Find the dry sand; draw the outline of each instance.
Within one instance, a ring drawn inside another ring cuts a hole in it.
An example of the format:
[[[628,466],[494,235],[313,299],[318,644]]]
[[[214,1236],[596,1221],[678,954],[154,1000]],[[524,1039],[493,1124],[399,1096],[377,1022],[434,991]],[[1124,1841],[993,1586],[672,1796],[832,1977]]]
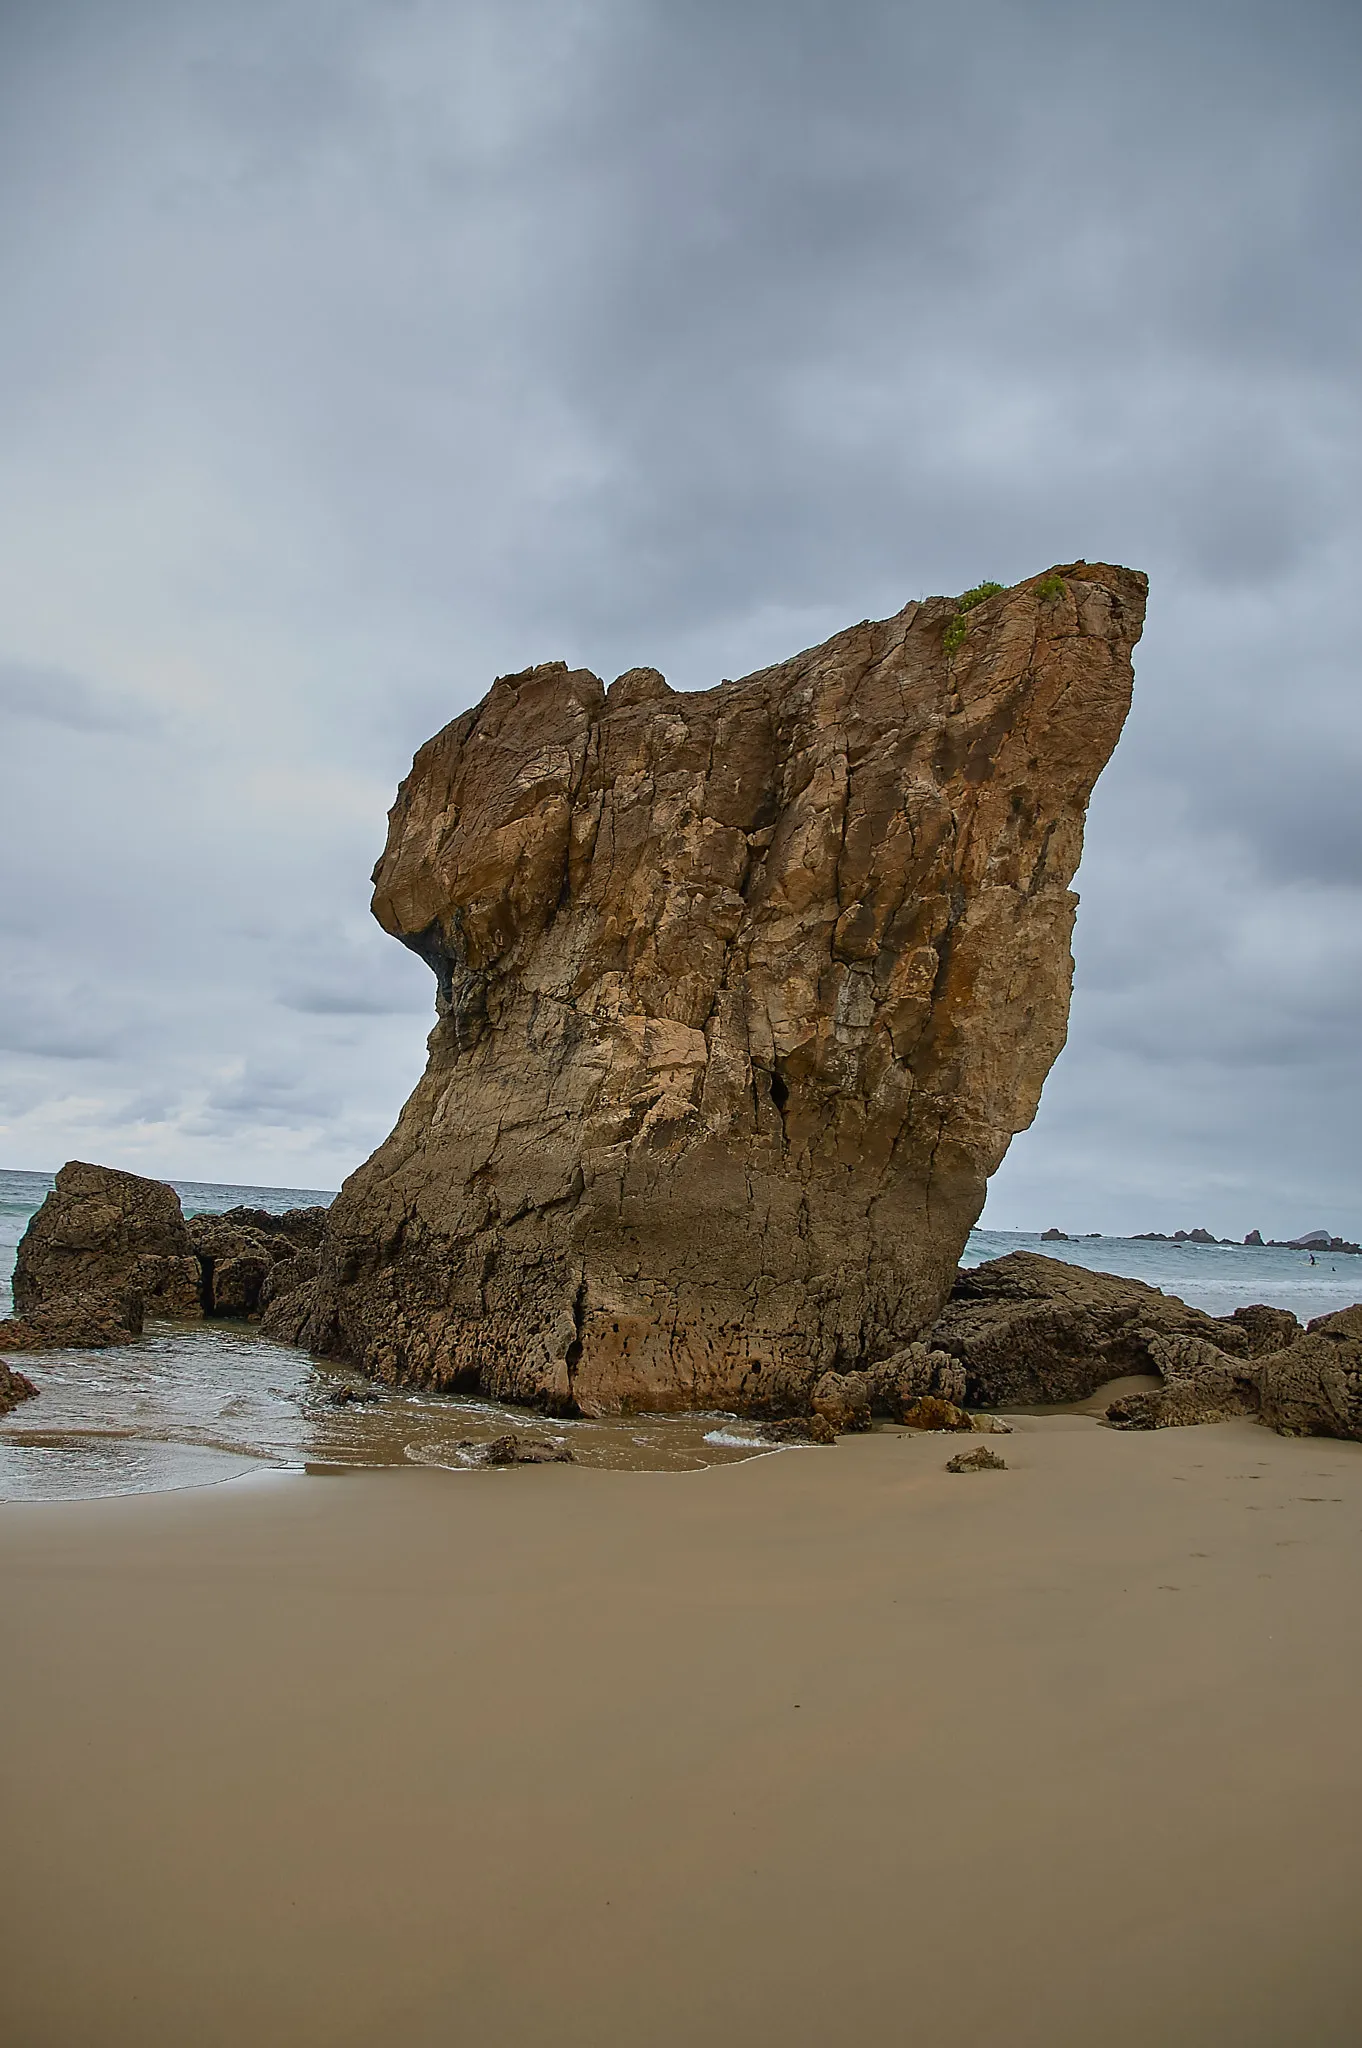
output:
[[[1362,1877],[1362,1446],[1280,1440],[1247,1424],[1127,1437],[1074,1416],[1031,1420],[1001,1440],[1007,1473],[947,1477],[950,1439],[882,1435],[686,1476],[540,1469],[253,1480],[175,1497],[3,1509],[4,1780],[2,2039],[16,2048],[312,2048],[771,2047],[1354,2048],[1362,2036],[1362,1975],[1354,1940]]]

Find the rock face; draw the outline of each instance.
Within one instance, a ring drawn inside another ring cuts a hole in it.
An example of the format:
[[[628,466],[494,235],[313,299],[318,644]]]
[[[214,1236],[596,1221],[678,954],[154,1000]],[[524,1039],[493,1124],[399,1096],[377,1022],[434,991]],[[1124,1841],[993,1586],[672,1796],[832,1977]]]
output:
[[[655,670],[633,669],[611,684],[555,663],[506,678],[421,750],[399,793],[375,881],[376,918],[431,965],[439,993],[428,1067],[391,1138],[349,1181],[329,1215],[318,1278],[270,1310],[277,1331],[393,1382],[473,1390],[566,1412],[716,1406],[764,1414],[803,1408],[822,1374],[860,1369],[911,1342],[937,1315],[991,1173],[1034,1109],[1067,1027],[1073,894],[1086,802],[1126,717],[1147,584],[1130,570],[1083,563],[972,602],[934,599],[851,629],[781,665],[701,694],[675,694]]]
[[[200,1272],[175,1191],[159,1181],[83,1162],[68,1162],[57,1174],[55,1187],[31,1221],[19,1245],[13,1281],[15,1309],[22,1317],[62,1296],[80,1292],[119,1298],[131,1292],[141,1295],[147,1316],[196,1317],[200,1314]]]

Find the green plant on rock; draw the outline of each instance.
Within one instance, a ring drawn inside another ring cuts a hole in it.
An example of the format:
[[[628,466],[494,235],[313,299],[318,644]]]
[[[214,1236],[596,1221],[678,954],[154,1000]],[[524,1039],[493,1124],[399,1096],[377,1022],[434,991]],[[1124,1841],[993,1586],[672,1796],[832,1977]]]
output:
[[[967,628],[969,612],[988,598],[1001,592],[1006,587],[996,581],[985,581],[960,595],[956,601],[956,613],[945,629],[943,637],[943,649],[948,654],[955,652],[963,642]]]
[[[1067,588],[1063,578],[1057,575],[1051,575],[1041,580],[1036,587],[1037,598],[1043,603],[1057,603],[1065,597]]]

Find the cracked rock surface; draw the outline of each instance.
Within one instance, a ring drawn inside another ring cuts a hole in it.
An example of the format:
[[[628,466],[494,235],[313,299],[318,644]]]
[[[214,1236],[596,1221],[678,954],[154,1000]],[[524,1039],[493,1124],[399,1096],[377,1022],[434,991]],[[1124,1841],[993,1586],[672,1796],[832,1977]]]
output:
[[[1075,872],[1088,797],[1126,718],[1147,583],[1126,568],[1079,563],[987,598],[957,620],[956,601],[936,598],[850,629],[780,665],[702,693],[674,693],[654,669],[633,669],[611,684],[556,663],[508,677],[422,748],[399,792],[374,882],[377,920],[430,964],[439,990],[427,1069],[387,1143],[351,1178],[330,1211],[317,1276],[268,1310],[267,1328],[392,1382],[470,1390],[568,1412],[710,1407],[769,1414],[806,1409],[822,1375],[872,1368],[928,1329],[950,1290],[963,1242],[1012,1135],[1029,1124],[1068,1023]]]

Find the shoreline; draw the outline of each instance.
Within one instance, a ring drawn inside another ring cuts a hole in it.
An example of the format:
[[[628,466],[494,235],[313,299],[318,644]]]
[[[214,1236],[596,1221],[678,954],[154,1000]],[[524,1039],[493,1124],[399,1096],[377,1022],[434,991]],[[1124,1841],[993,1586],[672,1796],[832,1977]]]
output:
[[[1080,1415],[1014,1416],[1005,1472],[947,1476],[950,1438],[877,1431],[811,1452],[707,1468],[686,1488],[652,1485],[655,1474],[552,1466],[508,1473],[335,1474],[330,1486],[222,1486],[0,1513],[0,1606],[14,1675],[7,1687],[7,2001],[16,2037],[41,2048],[72,2042],[432,2048],[458,2038],[518,2048],[824,2044],[1144,2048],[1151,2042],[1342,2048],[1362,2034],[1362,1971],[1353,1961],[1351,1904],[1362,1876],[1355,1721],[1362,1643],[1346,1621],[1362,1592],[1362,1445],[1278,1436],[1245,1422],[1127,1436]]]

